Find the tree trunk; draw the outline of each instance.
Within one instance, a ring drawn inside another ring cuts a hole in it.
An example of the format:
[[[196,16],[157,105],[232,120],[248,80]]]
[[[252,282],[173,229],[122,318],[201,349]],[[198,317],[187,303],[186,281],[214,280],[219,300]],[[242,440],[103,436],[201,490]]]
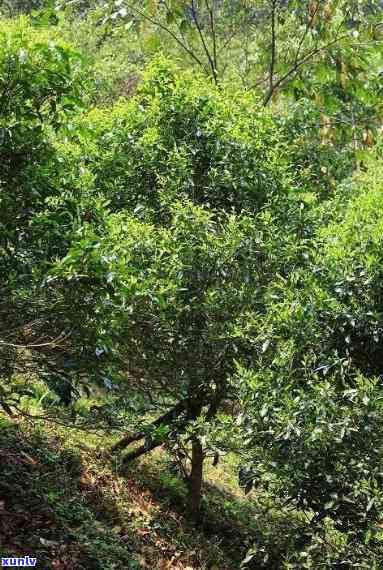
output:
[[[202,446],[200,441],[198,438],[194,438],[192,442],[192,452],[191,471],[189,479],[189,485],[188,508],[191,516],[197,523],[200,519],[200,512],[202,488],[204,455]]]

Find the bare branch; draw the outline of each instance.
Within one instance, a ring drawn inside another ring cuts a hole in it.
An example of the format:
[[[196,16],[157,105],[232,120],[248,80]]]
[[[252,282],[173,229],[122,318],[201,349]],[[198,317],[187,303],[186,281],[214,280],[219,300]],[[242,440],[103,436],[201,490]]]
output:
[[[217,55],[217,42],[216,33],[215,10],[215,4],[211,5],[210,4],[209,0],[205,0],[206,7],[208,11],[209,17],[210,27],[212,39],[213,47],[213,54],[214,66],[217,73],[218,64]]]
[[[312,26],[319,10],[320,3],[316,4],[313,10],[312,11],[310,19],[307,22],[306,27],[299,42],[296,52],[294,60],[295,64],[299,61],[300,52],[301,50],[308,33]]]
[[[170,35],[195,62],[200,66],[207,75],[210,75],[206,68],[204,64],[194,52],[185,44],[183,40],[178,37],[172,30],[161,22],[157,20],[138,8],[134,6],[130,3],[128,3],[128,8],[134,13],[140,16],[154,25],[158,27],[163,30]]]
[[[215,83],[218,84],[217,71],[212,57],[208,47],[198,19],[197,13],[195,5],[195,0],[192,0],[192,7],[191,11],[193,20],[195,24],[206,56],[208,60],[211,71],[211,74]]]
[[[167,412],[151,424],[150,423],[149,430],[159,426],[163,424],[167,425],[181,414],[181,412],[185,410],[186,406],[186,400],[181,400],[176,406]],[[121,450],[125,448],[132,443],[146,437],[148,430],[132,434],[128,434],[117,442],[116,444],[112,446],[111,451],[113,452]]]
[[[55,346],[61,343],[66,340],[70,336],[72,331],[65,335],[62,333],[55,339],[51,341],[39,344],[19,345],[14,344],[12,343],[8,343],[4,341],[0,341],[0,346],[5,346],[13,348],[29,349],[46,347],[51,346]]]
[[[145,442],[143,445],[136,449],[126,454],[123,458],[123,462],[124,464],[134,460],[145,454],[150,451],[162,445],[163,441],[161,440],[154,440],[150,442]]]
[[[278,0],[272,0],[271,28],[271,55],[269,75],[269,88],[270,92],[273,92],[274,78],[275,67],[276,61],[276,48],[277,46],[276,27],[277,6]]]

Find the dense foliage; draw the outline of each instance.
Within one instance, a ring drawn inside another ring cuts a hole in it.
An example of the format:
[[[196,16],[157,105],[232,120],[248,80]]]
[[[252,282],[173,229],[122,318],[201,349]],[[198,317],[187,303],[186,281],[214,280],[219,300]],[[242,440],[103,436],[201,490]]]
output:
[[[7,12],[0,22],[0,405],[9,416],[31,416],[32,381],[44,382],[47,419],[59,416],[78,429],[90,424],[120,437],[110,451],[116,452],[136,443],[121,459],[125,464],[158,447],[165,448],[189,491],[188,510],[197,522],[201,519],[204,459],[234,452],[240,461],[239,482],[248,493],[253,487],[282,511],[292,509],[300,523],[285,543],[253,545],[242,565],[256,568],[381,567],[383,560],[381,522],[383,516],[382,289],[383,192],[379,114],[381,110],[381,4],[372,1],[286,2],[212,2],[129,3],[62,3],[54,13],[53,3],[18,3],[14,12],[32,12],[30,17]],[[75,399],[95,397],[102,402],[79,413]]]

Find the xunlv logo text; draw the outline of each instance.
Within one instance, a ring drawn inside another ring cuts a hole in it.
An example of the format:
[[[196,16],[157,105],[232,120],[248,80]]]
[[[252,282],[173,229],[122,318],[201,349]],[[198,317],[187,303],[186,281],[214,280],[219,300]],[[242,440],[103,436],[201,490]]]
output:
[[[35,566],[38,559],[34,558],[30,558],[29,556],[24,556],[26,557],[18,558],[2,558],[2,567],[11,567],[9,566],[26,567]]]

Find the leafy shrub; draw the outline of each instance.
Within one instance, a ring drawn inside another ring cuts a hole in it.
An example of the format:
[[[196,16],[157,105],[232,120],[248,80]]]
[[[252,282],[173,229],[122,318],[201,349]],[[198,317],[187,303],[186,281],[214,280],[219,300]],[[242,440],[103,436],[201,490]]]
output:
[[[356,177],[352,185],[346,184],[333,203],[332,222],[317,231],[317,251],[311,251],[311,275],[301,269],[292,272],[284,282],[285,291],[283,297],[278,279],[270,288],[271,305],[262,332],[257,335],[265,342],[257,360],[258,369],[249,370],[241,369],[238,379],[243,405],[249,411],[242,421],[247,439],[245,448],[251,461],[245,473],[249,483],[264,483],[271,493],[310,514],[309,542],[321,526],[331,519],[336,530],[343,533],[348,545],[354,544],[359,557],[366,556],[365,545],[379,553],[379,525],[383,515],[382,474],[382,397],[381,326],[382,214],[381,207],[382,187],[376,164],[372,162],[370,171]]]
[[[0,26],[0,159],[1,163],[0,182],[0,265],[1,316],[0,335],[11,332],[10,344],[17,339],[16,345],[25,343],[26,335],[31,340],[35,334],[49,336],[52,332],[47,324],[52,316],[52,320],[57,320],[57,314],[52,315],[41,290],[35,287],[34,274],[41,273],[50,251],[50,238],[48,226],[32,229],[31,219],[45,209],[45,202],[48,197],[61,190],[52,184],[51,176],[54,169],[55,157],[52,141],[54,131],[66,124],[68,115],[77,110],[79,103],[79,57],[69,46],[51,41],[49,33],[32,28],[25,17],[12,21],[1,21]],[[18,354],[14,346],[2,343],[1,347],[4,376],[11,376],[15,369]],[[26,325],[32,322],[37,325],[37,331]]]
[[[41,32],[30,27],[27,20],[21,19],[11,23],[7,22],[0,24],[0,158],[2,165],[0,183],[2,190],[0,205],[0,217],[3,228],[3,239],[7,237],[7,228],[12,234],[25,235],[26,220],[50,192],[48,163],[53,151],[50,143],[48,127],[58,128],[65,120],[68,111],[73,111],[79,103],[79,92],[76,68],[79,58],[68,46],[51,43],[48,37],[42,40]]]
[[[118,354],[134,376],[148,377],[154,390],[155,381],[163,392],[162,378],[168,377],[167,388],[168,396],[186,393],[191,378],[201,378],[196,384],[225,381],[226,367],[230,368],[241,341],[240,328],[241,315],[253,305],[261,302],[261,297],[255,297],[254,292],[267,279],[272,268],[261,258],[262,243],[254,233],[254,221],[247,217],[226,216],[218,223],[207,209],[192,205],[175,203],[172,207],[172,216],[166,228],[143,222],[132,216],[122,213],[109,215],[102,233],[90,227],[83,229],[82,239],[74,243],[68,254],[55,268],[56,278],[65,278],[64,293],[73,299],[83,298],[83,305],[75,303],[75,309],[81,315],[83,327],[91,329],[105,353]]]
[[[238,100],[221,93],[203,79],[182,74],[168,62],[157,60],[150,66],[135,98],[129,102],[121,102],[114,110],[92,111],[81,124],[91,135],[85,139],[85,163],[94,173],[96,189],[110,199],[112,210],[126,209],[152,213],[158,221],[165,215],[172,201],[188,199],[197,204],[229,210],[251,209],[256,211],[273,196],[286,190],[289,179],[287,153],[278,129],[270,117],[259,112],[249,96],[239,96]]]

